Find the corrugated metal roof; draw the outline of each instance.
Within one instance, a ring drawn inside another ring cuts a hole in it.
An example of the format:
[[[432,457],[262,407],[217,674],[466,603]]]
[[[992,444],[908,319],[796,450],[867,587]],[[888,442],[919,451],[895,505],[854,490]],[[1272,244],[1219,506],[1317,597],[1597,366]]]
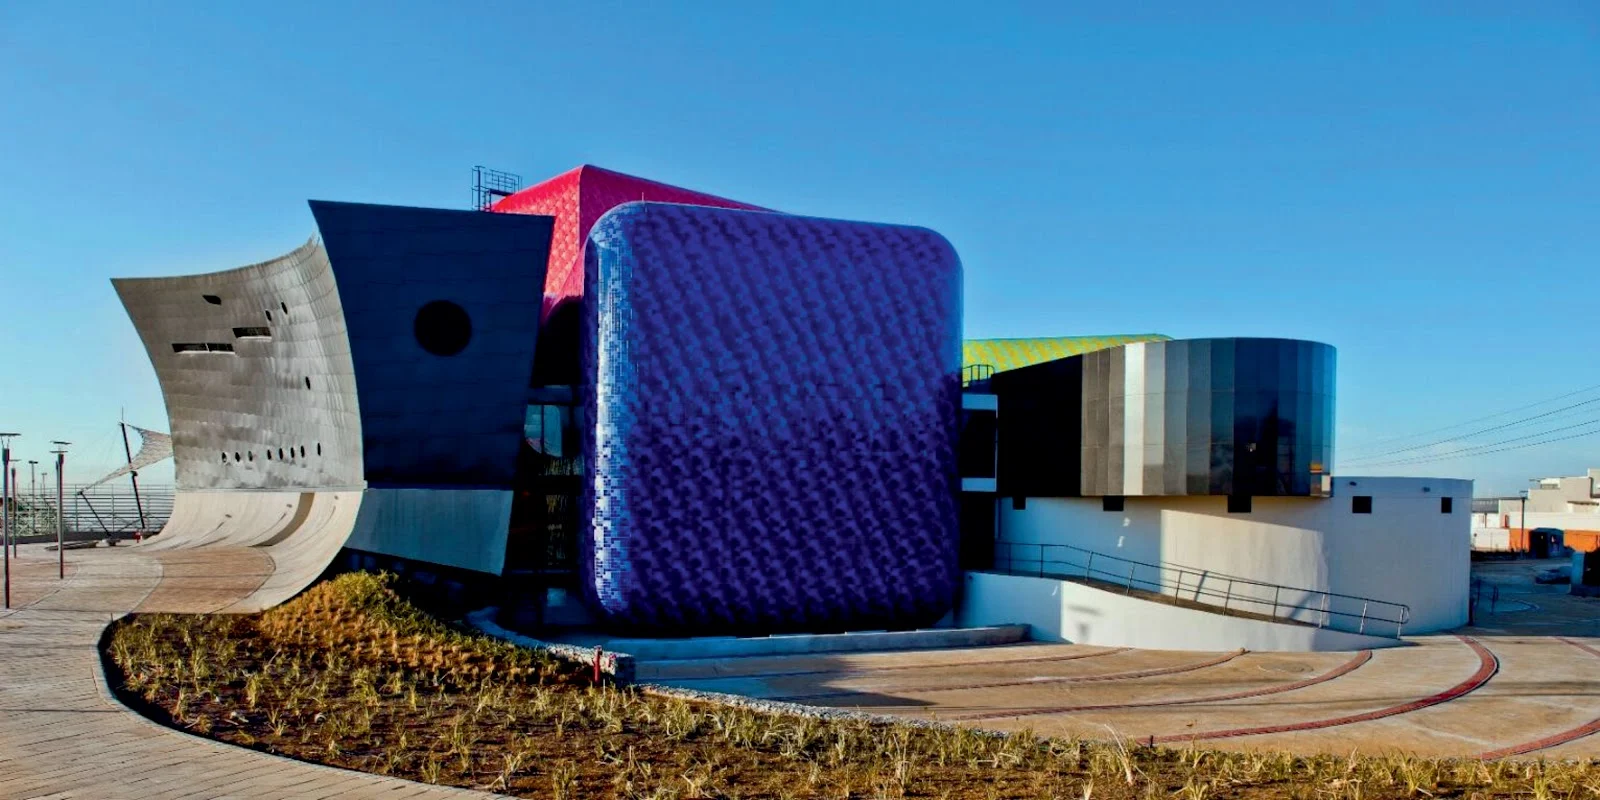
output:
[[[963,366],[987,364],[999,371],[1015,369],[1039,363],[1139,342],[1166,341],[1171,337],[1159,334],[1121,334],[1115,335],[966,340],[963,344]]]

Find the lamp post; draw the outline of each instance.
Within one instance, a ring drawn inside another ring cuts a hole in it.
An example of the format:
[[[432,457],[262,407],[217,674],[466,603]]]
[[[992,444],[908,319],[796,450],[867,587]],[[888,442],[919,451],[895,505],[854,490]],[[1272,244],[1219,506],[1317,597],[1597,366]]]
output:
[[[29,460],[28,463],[30,467],[30,508],[32,513],[30,515],[30,533],[37,533],[38,498],[36,466],[39,462],[36,460]],[[15,550],[16,545],[13,541],[13,549]]]
[[[64,461],[67,452],[65,448],[71,443],[63,441],[51,441],[58,449],[50,451],[57,456],[56,468],[57,474],[57,521],[58,579],[64,580],[65,575],[64,564]]]
[[[3,554],[4,590],[4,607],[9,609],[11,605],[11,590],[10,563],[12,551],[11,544],[13,537],[11,504],[10,500],[11,488],[9,479],[10,439],[20,435],[13,432],[0,432],[0,554]]]
[[[1519,491],[1520,499],[1520,510],[1521,518],[1519,526],[1523,532],[1525,542],[1531,554],[1532,546],[1531,536],[1528,531],[1526,525],[1526,506],[1529,492],[1526,488]]]

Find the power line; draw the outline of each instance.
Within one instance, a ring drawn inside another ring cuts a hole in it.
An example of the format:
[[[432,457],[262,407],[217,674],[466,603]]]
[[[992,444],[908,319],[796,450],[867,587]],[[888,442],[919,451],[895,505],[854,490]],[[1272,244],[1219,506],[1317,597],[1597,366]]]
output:
[[[1495,413],[1446,426],[1371,442],[1365,446],[1365,451],[1372,451],[1392,443],[1399,442],[1463,427],[1543,405],[1553,402],[1600,389],[1600,384],[1592,386]]]
[[[1460,458],[1470,458],[1478,456],[1524,449],[1536,446],[1592,436],[1600,434],[1600,429],[1587,432],[1498,449],[1485,451],[1463,456],[1433,458],[1429,459],[1420,459],[1410,462],[1398,462],[1398,464],[1420,464],[1448,460],[1456,460]]]
[[[1600,402],[1600,396],[1547,412],[1472,432],[1427,443],[1399,449],[1376,455],[1349,459],[1356,462],[1365,462],[1389,458],[1399,454],[1423,449],[1525,424],[1529,422]]]
[[[1365,464],[1363,468],[1409,464],[1417,464],[1449,459],[1475,456],[1532,446],[1546,442],[1561,441],[1572,438],[1600,433],[1598,430],[1508,448],[1494,449],[1502,445],[1550,435],[1557,432],[1596,425],[1600,425],[1600,418],[1542,431],[1526,435],[1438,454],[1418,456],[1373,464]]]

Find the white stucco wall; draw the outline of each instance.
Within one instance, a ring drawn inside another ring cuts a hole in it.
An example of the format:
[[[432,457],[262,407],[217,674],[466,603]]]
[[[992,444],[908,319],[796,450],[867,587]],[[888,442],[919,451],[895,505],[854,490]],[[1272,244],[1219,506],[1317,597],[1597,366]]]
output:
[[[1033,640],[1171,650],[1227,651],[1242,648],[1254,651],[1342,651],[1401,645],[1400,640],[1218,614],[1126,596],[1069,581],[1025,576],[970,572],[965,575],[963,603],[956,622],[963,627],[980,627],[998,624],[1027,624]]]
[[[1028,498],[1024,509],[1014,509],[1009,499],[1001,499],[999,538],[1005,541],[1062,544],[1137,561],[1174,564],[1263,582],[1408,604],[1411,614],[1406,634],[1454,628],[1466,622],[1471,547],[1471,481],[1443,479],[1340,477],[1333,480],[1335,496],[1328,498],[1255,497],[1249,514],[1228,514],[1224,497],[1127,497],[1123,512],[1103,512],[1101,498]],[[1352,495],[1373,496],[1372,514],[1352,514]],[[1453,513],[1440,512],[1440,497],[1453,498]],[[1342,601],[1346,613],[1359,613],[1360,602]],[[1285,595],[1286,603],[1315,602]]]
[[[1479,528],[1475,527],[1472,531],[1472,549],[1476,551],[1491,552],[1509,552],[1511,548],[1511,538],[1509,529],[1499,528]]]
[[[1491,515],[1482,515],[1482,527],[1508,529],[1525,527],[1531,529],[1545,527],[1563,530],[1584,530],[1589,531],[1600,530],[1600,514],[1585,509],[1574,512],[1537,512],[1530,510],[1525,516],[1519,513]]]

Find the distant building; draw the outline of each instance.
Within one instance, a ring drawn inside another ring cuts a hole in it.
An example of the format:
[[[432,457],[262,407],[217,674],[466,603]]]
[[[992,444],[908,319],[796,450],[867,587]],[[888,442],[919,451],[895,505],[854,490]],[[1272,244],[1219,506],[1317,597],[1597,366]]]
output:
[[[1600,549],[1600,469],[1590,468],[1584,475],[1542,478],[1527,493],[1525,505],[1522,497],[1489,498],[1473,500],[1473,550],[1528,552],[1539,549],[1528,531],[1545,530],[1560,534],[1561,544],[1584,553]]]

